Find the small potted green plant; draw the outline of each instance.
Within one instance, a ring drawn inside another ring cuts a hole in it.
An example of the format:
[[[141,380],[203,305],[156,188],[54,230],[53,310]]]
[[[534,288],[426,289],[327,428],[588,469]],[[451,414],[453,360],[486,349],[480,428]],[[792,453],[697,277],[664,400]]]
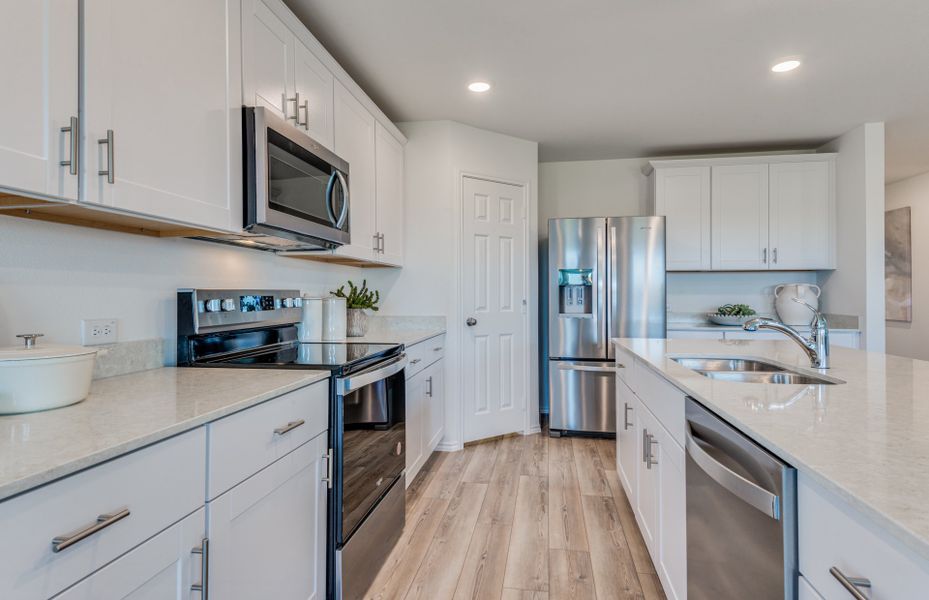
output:
[[[366,334],[368,325],[366,310],[377,311],[380,298],[378,290],[369,290],[364,279],[361,286],[356,286],[350,279],[347,283],[349,289],[347,293],[344,285],[331,293],[335,296],[345,298],[347,310],[347,329],[346,336],[351,337],[361,337]]]

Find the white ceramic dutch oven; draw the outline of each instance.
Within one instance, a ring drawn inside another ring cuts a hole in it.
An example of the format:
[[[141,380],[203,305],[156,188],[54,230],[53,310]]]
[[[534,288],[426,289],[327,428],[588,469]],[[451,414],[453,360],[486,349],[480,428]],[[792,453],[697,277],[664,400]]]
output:
[[[89,393],[97,350],[78,346],[39,345],[34,341],[43,334],[26,334],[16,336],[25,339],[24,347],[0,348],[0,414],[13,414],[45,410],[74,404],[86,398]]]

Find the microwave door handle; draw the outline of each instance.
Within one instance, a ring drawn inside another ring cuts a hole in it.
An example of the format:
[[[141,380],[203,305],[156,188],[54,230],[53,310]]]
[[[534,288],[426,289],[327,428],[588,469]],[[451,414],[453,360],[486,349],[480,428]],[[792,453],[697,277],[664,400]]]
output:
[[[333,210],[333,198],[334,186],[338,171],[333,170],[327,184],[325,201],[328,218],[333,225],[337,225],[337,219]]]
[[[335,227],[341,230],[348,215],[349,203],[349,189],[347,181],[341,171],[336,170],[335,174],[338,178],[340,182],[342,190],[343,198],[342,208],[339,216],[335,223]]]

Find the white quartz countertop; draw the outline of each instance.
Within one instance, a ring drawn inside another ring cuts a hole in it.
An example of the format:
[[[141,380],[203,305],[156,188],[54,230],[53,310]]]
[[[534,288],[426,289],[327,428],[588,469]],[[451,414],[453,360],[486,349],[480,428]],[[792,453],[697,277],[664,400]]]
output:
[[[388,330],[383,330],[371,331],[366,335],[362,337],[350,337],[346,339],[347,342],[356,343],[402,344],[408,347],[440,335],[445,334],[445,329],[392,329]]]
[[[709,330],[726,331],[742,331],[742,326],[722,325],[706,322],[701,323],[697,322],[667,322],[667,331],[705,331]],[[829,327],[829,331],[839,333],[839,332],[858,333],[859,329]],[[803,332],[808,332],[811,328],[807,325],[804,326],[792,326],[797,330]]]
[[[205,368],[162,368],[93,381],[89,398],[78,404],[49,411],[0,417],[0,500],[49,482],[294,390],[328,378],[329,371]]]
[[[803,371],[809,371],[809,360],[792,341],[619,339],[613,341],[638,356],[646,365],[716,413],[764,447],[824,487],[829,488],[923,557],[929,560],[929,511],[925,507],[929,486],[929,362],[832,346],[829,376],[846,381],[838,385],[810,385],[750,384],[711,380],[674,362],[669,356],[723,356],[768,358]]]

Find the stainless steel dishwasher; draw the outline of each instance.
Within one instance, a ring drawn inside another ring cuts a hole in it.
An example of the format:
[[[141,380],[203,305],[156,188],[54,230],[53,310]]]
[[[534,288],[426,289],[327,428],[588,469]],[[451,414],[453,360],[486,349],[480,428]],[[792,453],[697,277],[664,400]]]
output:
[[[796,599],[798,582],[796,498],[796,470],[778,459],[694,400],[688,397],[686,404],[686,479],[688,600]]]

